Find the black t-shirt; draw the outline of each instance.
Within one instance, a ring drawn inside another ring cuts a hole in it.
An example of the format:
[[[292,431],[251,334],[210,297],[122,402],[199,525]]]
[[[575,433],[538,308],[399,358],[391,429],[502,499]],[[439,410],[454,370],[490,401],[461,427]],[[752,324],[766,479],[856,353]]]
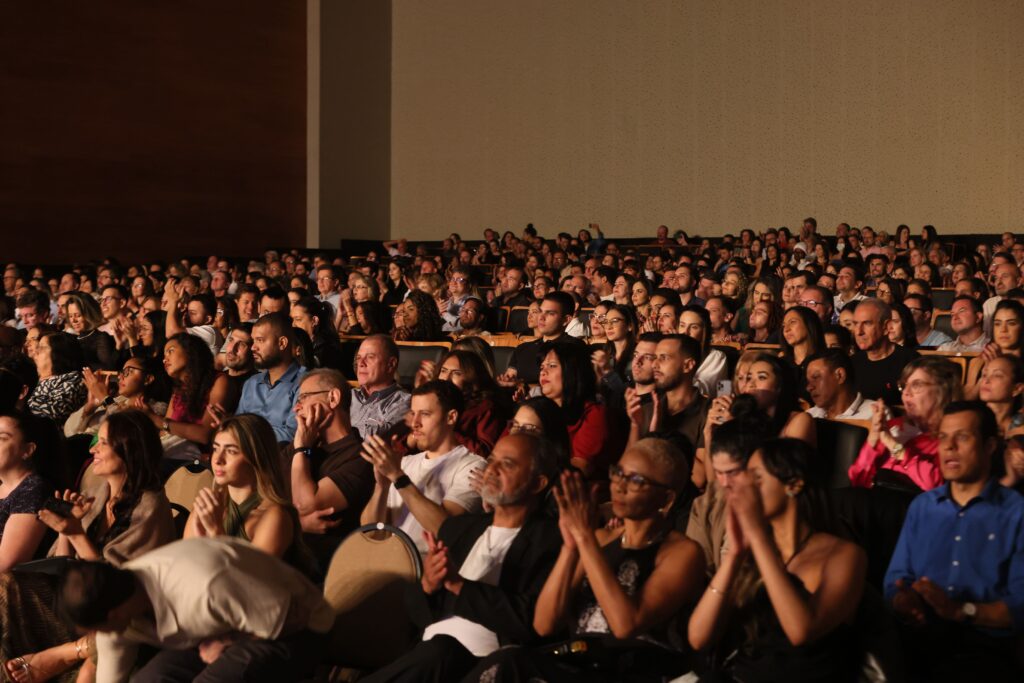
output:
[[[865,351],[858,351],[852,358],[854,373],[855,387],[865,398],[875,400],[880,398],[889,406],[900,404],[902,400],[898,385],[901,373],[906,364],[919,356],[918,352],[896,345],[894,352],[882,360],[870,361]]]
[[[541,345],[546,342],[542,339],[538,339],[518,345],[514,350],[510,366],[516,369],[518,379],[529,384],[536,384],[539,380],[539,372],[541,360],[540,353]],[[584,341],[564,333],[552,341],[559,343],[577,344],[581,346],[585,345]]]

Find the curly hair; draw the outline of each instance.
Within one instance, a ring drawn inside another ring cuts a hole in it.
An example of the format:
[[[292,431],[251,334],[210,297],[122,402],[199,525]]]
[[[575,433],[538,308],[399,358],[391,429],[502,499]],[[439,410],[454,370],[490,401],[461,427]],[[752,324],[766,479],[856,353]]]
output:
[[[409,329],[408,336],[402,341],[436,341],[441,339],[445,336],[442,330],[443,322],[436,303],[428,294],[418,290],[411,290],[407,297],[406,302],[411,304],[417,309],[417,321],[413,327]]]
[[[179,344],[186,356],[187,361],[182,381],[175,383],[175,393],[184,401],[187,413],[193,419],[201,417],[205,410],[210,390],[216,378],[213,356],[207,344],[194,335],[180,332],[169,339],[168,344],[174,342]]]

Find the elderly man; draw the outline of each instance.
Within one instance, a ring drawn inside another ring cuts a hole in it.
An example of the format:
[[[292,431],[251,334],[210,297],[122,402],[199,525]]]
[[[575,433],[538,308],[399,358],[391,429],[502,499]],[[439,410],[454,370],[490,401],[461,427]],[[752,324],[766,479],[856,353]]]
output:
[[[984,329],[986,335],[991,336],[992,319],[997,305],[1007,295],[1010,290],[1021,286],[1022,279],[1020,270],[1011,256],[1010,256],[1008,262],[992,264],[991,279],[995,294],[984,302]]]
[[[806,370],[806,387],[815,405],[806,411],[815,418],[871,420],[873,401],[866,400],[855,389],[853,364],[848,354],[836,349],[830,349],[810,357]]]
[[[541,513],[544,496],[559,473],[552,444],[534,435],[518,432],[498,440],[482,478],[481,495],[494,512],[487,514],[469,514],[445,519],[436,536],[427,536],[428,551],[422,585],[424,599],[416,604],[412,617],[425,627],[423,639],[413,650],[365,679],[367,683],[398,681],[458,681],[481,659],[507,644],[525,644],[534,639],[533,609],[546,579],[560,552],[561,541],[557,523]]]
[[[855,389],[867,399],[881,399],[888,405],[897,405],[902,399],[897,385],[903,368],[909,361],[918,356],[917,352],[891,342],[888,335],[891,317],[891,308],[884,302],[877,299],[866,299],[859,302],[854,312],[851,331],[858,349],[853,358]]]
[[[378,434],[383,434],[402,422],[410,407],[410,395],[399,386],[395,378],[399,357],[399,347],[389,335],[372,335],[362,341],[355,357],[355,368],[359,387],[354,391],[351,412],[352,425],[364,438]]]
[[[209,681],[297,681],[312,676],[322,656],[336,615],[318,588],[296,569],[240,539],[219,537],[182,540],[142,555],[118,568],[104,562],[73,562],[64,570],[57,595],[64,614],[81,630],[97,631],[97,683],[119,683],[131,680],[137,683]],[[141,644],[161,650],[132,676]]]

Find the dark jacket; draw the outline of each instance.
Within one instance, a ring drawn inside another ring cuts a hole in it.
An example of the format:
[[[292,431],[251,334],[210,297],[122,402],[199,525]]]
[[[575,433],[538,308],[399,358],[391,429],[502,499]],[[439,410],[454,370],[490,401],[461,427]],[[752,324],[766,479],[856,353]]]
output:
[[[534,607],[548,575],[553,567],[562,545],[557,521],[543,515],[542,511],[536,510],[528,518],[514,540],[503,562],[498,586],[472,581],[465,581],[458,596],[442,588],[431,596],[425,596],[420,588],[410,607],[412,620],[421,628],[451,616],[459,616],[479,624],[493,631],[502,645],[527,643],[537,638],[533,625]],[[464,514],[448,518],[441,526],[437,537],[448,547],[452,566],[461,567],[477,540],[492,523],[494,514]]]

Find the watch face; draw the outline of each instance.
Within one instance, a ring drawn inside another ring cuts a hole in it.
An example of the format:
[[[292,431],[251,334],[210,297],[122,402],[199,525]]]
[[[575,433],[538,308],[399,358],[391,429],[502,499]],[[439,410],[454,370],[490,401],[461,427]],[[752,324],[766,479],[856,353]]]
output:
[[[977,606],[973,603],[968,602],[963,604],[963,611],[965,615],[972,618],[976,615],[977,611]]]

